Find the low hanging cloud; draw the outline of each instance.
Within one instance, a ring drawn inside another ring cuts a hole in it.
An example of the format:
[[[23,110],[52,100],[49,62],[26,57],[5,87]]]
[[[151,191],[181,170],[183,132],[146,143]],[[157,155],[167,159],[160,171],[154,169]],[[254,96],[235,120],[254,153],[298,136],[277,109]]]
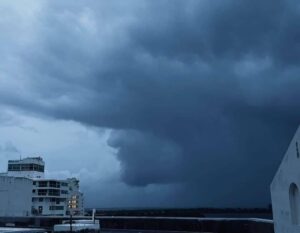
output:
[[[103,2],[85,1],[71,2],[51,1],[31,2],[31,8],[3,2],[7,9],[0,25],[0,50],[4,58],[1,62],[0,103],[6,107],[16,109],[43,117],[76,121],[89,126],[113,129],[108,144],[117,150],[116,156],[120,162],[122,181],[131,186],[168,185],[173,192],[174,203],[195,205],[266,205],[269,201],[269,184],[292,135],[299,123],[300,111],[298,100],[300,90],[299,69],[300,55],[299,32],[300,6],[297,1],[239,1],[235,0],[221,1],[192,1],[124,1]]]

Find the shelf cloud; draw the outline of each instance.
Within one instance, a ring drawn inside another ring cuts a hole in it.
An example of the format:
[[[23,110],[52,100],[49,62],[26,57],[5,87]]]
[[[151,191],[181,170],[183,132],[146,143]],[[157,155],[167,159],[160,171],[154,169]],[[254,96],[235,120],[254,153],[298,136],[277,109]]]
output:
[[[3,58],[0,62],[0,106],[4,109],[12,109],[20,114],[27,114],[43,119],[51,119],[77,122],[94,130],[103,129],[111,130],[106,143],[116,151],[115,155],[120,164],[120,184],[110,188],[111,192],[132,188],[134,194],[137,189],[151,189],[148,204],[153,205],[161,198],[159,192],[161,185],[165,188],[170,201],[166,205],[183,206],[266,206],[269,202],[269,184],[291,138],[299,123],[300,115],[299,97],[300,89],[299,69],[300,57],[300,3],[292,0],[265,1],[211,0],[193,1],[86,1],[28,1],[28,5],[5,1],[1,2],[0,39],[0,51]],[[136,198],[136,202],[130,199],[130,205],[142,206],[143,199]],[[7,120],[0,112],[0,121]]]

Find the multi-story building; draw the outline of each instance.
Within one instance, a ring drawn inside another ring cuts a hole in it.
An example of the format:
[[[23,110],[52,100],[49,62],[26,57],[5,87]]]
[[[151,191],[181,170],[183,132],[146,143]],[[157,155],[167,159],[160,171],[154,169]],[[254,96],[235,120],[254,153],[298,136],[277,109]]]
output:
[[[79,191],[79,180],[74,178],[70,178],[66,180],[69,182],[68,183],[69,191],[68,189],[69,194],[68,203],[68,209],[72,211],[72,214],[77,215],[83,215],[83,209],[84,204],[83,193]]]
[[[23,207],[22,211],[9,210],[10,207],[6,205],[0,205],[0,215],[11,216],[30,216],[39,215],[46,216],[55,215],[53,216],[78,215],[84,215],[83,195],[79,189],[79,180],[75,178],[71,178],[63,180],[59,179],[46,179],[44,175],[45,163],[41,157],[30,157],[25,159],[15,160],[9,160],[7,172],[0,174],[0,187],[6,187],[7,192],[0,189],[0,200],[9,200],[5,203],[10,203],[14,202],[21,203]],[[11,195],[12,192],[18,195]],[[30,195],[28,195],[28,190],[30,190]],[[26,195],[23,195],[25,191],[26,189]]]

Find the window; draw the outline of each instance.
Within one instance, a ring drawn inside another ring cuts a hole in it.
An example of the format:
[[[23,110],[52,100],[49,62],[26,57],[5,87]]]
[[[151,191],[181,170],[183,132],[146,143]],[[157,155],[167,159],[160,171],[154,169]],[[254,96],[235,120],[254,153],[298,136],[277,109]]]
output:
[[[44,199],[43,198],[39,198],[39,202],[43,202]]]
[[[64,206],[57,206],[56,209],[59,210],[64,210]]]
[[[49,206],[49,210],[64,210],[64,206]]]
[[[30,164],[21,164],[21,171],[29,171],[30,169]]]
[[[38,191],[38,195],[41,196],[46,196],[47,194],[47,190],[43,189],[39,190]]]
[[[20,164],[9,164],[8,167],[8,171],[20,171],[21,169],[21,168]]]
[[[49,187],[61,188],[60,187],[60,182],[54,181],[50,181],[49,183]]]
[[[51,196],[60,196],[60,190],[53,189],[49,189],[48,191],[48,195]]]
[[[44,166],[42,165],[38,165],[38,171],[40,172],[44,172]]]
[[[291,216],[291,220],[292,224],[297,225],[299,225],[300,221],[300,202],[299,191],[297,185],[294,183],[293,182],[290,186],[289,192]]]
[[[40,181],[39,183],[39,187],[47,187],[47,181]]]

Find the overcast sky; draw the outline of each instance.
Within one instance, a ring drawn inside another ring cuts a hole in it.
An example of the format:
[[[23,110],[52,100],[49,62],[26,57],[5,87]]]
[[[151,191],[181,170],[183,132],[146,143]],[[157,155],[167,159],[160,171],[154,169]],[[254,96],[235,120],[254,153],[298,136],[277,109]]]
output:
[[[147,0],[110,0],[105,1],[87,0],[30,0],[24,1],[0,0],[0,170],[6,170],[7,159],[40,155],[45,159],[48,177],[79,177],[87,207],[135,207],[266,206],[270,203],[269,184],[300,121],[300,79],[299,75],[300,51],[300,3],[296,0]]]

